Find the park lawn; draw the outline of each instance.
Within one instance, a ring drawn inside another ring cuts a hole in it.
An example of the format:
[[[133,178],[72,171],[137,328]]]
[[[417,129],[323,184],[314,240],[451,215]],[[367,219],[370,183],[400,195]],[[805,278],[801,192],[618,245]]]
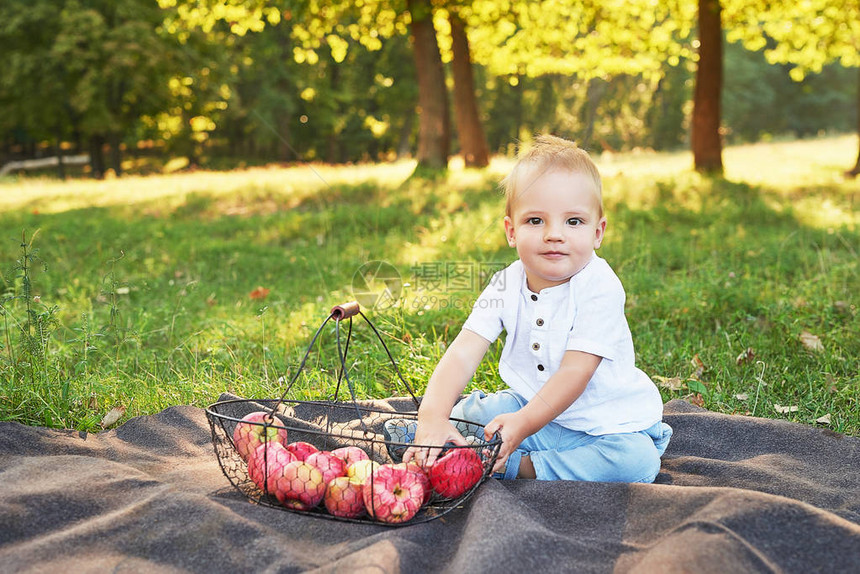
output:
[[[0,420],[94,431],[111,408],[125,407],[124,417],[153,413],[175,404],[207,405],[225,390],[249,397],[280,396],[314,333],[332,305],[354,298],[355,273],[370,260],[390,263],[404,282],[398,304],[366,311],[384,336],[408,383],[420,394],[441,353],[456,334],[488,273],[516,257],[503,238],[503,201],[496,185],[512,162],[500,157],[486,170],[453,169],[436,179],[410,179],[414,163],[346,166],[303,165],[88,181],[0,180],[0,277],[3,283],[0,324]],[[791,420],[860,436],[860,319],[858,313],[860,226],[857,183],[841,178],[856,156],[855,136],[728,147],[725,179],[709,179],[691,172],[689,153],[641,153],[600,156],[609,222],[601,254],[614,267],[628,291],[627,311],[640,366],[659,384],[664,400],[683,397],[714,411]],[[358,397],[380,397],[406,393],[369,328],[357,321],[348,358]],[[327,329],[287,398],[330,398],[338,371],[332,329]],[[471,385],[490,390],[500,387],[496,366],[501,347],[496,342]]]

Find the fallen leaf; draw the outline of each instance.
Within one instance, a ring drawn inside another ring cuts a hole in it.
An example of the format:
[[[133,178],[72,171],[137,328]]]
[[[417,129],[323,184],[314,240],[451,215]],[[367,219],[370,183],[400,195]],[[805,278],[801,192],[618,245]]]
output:
[[[800,335],[800,339],[802,343],[805,348],[811,351],[823,351],[824,347],[820,340],[817,336],[806,331],[803,331]]]
[[[679,377],[673,377],[669,378],[660,376],[654,376],[653,378],[657,385],[662,388],[673,391],[678,391],[683,390],[684,386],[683,383]]]
[[[257,300],[265,299],[268,295],[270,293],[270,289],[262,287],[263,286],[259,286],[249,293],[249,297],[252,299]]]
[[[828,425],[832,424],[831,423],[831,413],[829,413],[825,415],[816,419],[816,423]]]
[[[851,306],[847,301],[838,301],[834,302],[833,306],[834,310],[838,312],[838,313],[847,314],[851,312]]]
[[[735,394],[734,396],[737,400],[744,401],[748,400],[750,396],[746,393]]]
[[[695,393],[697,394],[691,396],[689,400],[693,404],[699,407],[705,408],[704,407],[704,400],[703,396],[699,393]]]
[[[104,429],[113,425],[125,414],[126,410],[125,406],[120,405],[110,410],[103,418],[100,423],[101,427]]]
[[[703,362],[697,354],[693,358],[691,362],[696,368],[695,372],[690,377],[694,379],[699,379],[705,370],[705,366]]]
[[[98,407],[98,400],[96,395],[92,394],[89,398],[88,400],[87,407],[89,410],[96,410]]]
[[[750,347],[746,349],[736,357],[736,364],[741,365],[749,362],[753,360],[755,356],[754,350]]]
[[[791,406],[782,406],[778,404],[773,404],[774,408],[777,412],[781,414],[785,414],[799,411],[799,407],[795,405]]]

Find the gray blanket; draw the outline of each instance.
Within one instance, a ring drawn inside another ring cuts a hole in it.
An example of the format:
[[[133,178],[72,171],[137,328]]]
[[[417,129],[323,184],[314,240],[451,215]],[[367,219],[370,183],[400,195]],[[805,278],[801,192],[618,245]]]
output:
[[[156,415],[134,418],[114,430],[90,434],[0,423],[0,572],[366,572],[756,572],[860,572],[860,440],[817,428],[772,420],[716,414],[677,400],[665,404],[665,419],[675,430],[656,484],[628,484],[489,480],[463,506],[431,522],[400,528],[337,522],[252,504],[229,484],[217,463],[204,410],[187,406],[172,407]],[[392,399],[378,404],[395,411],[410,403]]]

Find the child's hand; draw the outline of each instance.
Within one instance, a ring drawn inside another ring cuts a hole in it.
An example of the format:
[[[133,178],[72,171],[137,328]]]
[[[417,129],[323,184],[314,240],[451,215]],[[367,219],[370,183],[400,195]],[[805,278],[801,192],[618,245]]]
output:
[[[499,433],[502,441],[497,459],[492,472],[504,472],[507,460],[511,453],[514,452],[524,439],[531,434],[526,427],[522,418],[518,412],[501,414],[497,416],[488,423],[484,428],[485,440],[489,441],[497,431]]]
[[[416,463],[426,469],[433,465],[442,449],[441,447],[447,443],[451,443],[461,446],[469,445],[453,424],[446,420],[440,421],[425,421],[418,424],[413,445],[440,445],[439,448],[432,448],[413,446],[407,449],[402,459],[404,463],[414,459]]]

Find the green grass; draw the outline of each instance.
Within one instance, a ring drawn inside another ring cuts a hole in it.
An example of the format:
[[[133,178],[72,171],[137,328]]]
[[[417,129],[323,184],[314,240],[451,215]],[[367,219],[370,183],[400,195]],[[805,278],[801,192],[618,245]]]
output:
[[[395,308],[367,312],[383,333],[409,383],[420,393],[447,343],[455,336],[480,288],[479,280],[449,276],[449,287],[422,290],[448,262],[474,274],[515,259],[502,231],[503,201],[496,186],[511,162],[501,158],[485,171],[455,169],[433,181],[410,179],[413,163],[340,167],[318,165],[126,178],[104,182],[31,179],[0,181],[0,282],[0,419],[96,431],[104,414],[116,405],[127,406],[126,416],[152,413],[175,404],[207,405],[225,390],[249,397],[279,396],[315,330],[332,305],[353,298],[352,277],[364,262],[381,259],[395,266],[406,283],[405,296]],[[661,383],[664,400],[684,396],[716,411],[793,420],[860,436],[860,325],[858,306],[860,234],[856,184],[838,175],[853,163],[857,138],[838,138],[744,146],[726,150],[727,179],[705,179],[689,171],[690,154],[635,154],[600,158],[609,223],[601,255],[614,266],[628,292],[628,316],[641,368]],[[361,397],[406,394],[368,328],[358,321],[350,351],[351,374]],[[329,397],[337,369],[333,332],[328,329],[288,398]],[[472,384],[485,389],[498,388],[496,343]],[[271,290],[264,300],[249,297],[258,285]],[[803,342],[817,336],[821,349]],[[737,362],[748,348],[754,357]]]

